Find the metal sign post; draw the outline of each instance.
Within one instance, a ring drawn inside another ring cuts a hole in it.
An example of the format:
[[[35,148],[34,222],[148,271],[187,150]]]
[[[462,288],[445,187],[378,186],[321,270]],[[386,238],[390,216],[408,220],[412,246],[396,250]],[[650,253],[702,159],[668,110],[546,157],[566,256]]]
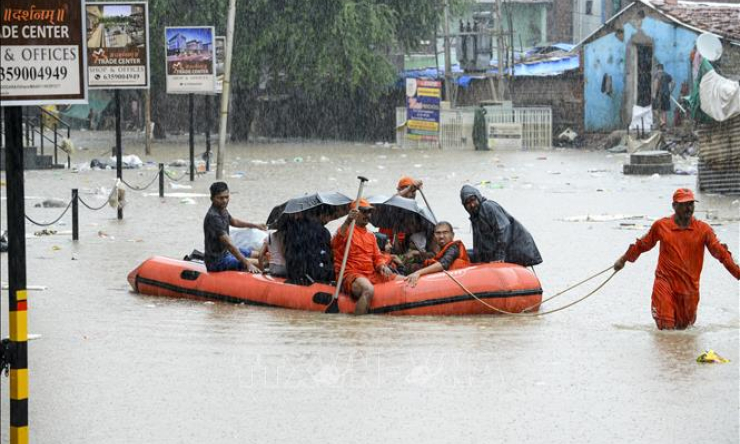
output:
[[[0,106],[4,107],[6,154],[9,306],[9,340],[2,342],[3,365],[9,367],[10,425],[9,444],[27,444],[29,440],[29,407],[28,334],[25,227],[24,198],[23,119],[21,106],[57,104],[87,104],[86,53],[83,2],[79,0],[3,0],[0,4],[0,27],[2,34],[0,77]]]

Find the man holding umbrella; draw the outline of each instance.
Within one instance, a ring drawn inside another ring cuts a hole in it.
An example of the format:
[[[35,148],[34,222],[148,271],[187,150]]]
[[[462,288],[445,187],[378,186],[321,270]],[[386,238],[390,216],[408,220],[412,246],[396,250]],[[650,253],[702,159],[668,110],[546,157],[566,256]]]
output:
[[[354,201],[351,205],[352,209],[344,222],[337,231],[332,241],[335,270],[339,276],[350,226],[355,222],[342,285],[342,290],[356,300],[355,314],[366,314],[374,295],[374,284],[385,282],[401,278],[393,273],[387,265],[385,259],[378,248],[375,235],[367,230],[367,225],[374,208],[364,199],[360,199],[356,206]]]

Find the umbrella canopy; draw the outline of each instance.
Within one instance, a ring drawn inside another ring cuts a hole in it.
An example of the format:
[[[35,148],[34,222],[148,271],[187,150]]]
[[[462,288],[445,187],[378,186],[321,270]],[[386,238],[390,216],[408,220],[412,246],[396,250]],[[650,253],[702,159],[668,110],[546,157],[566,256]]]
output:
[[[370,221],[375,227],[392,229],[397,232],[411,233],[420,232],[432,232],[435,224],[434,219],[430,213],[426,208],[420,207],[414,199],[405,198],[398,195],[390,197],[380,195],[369,197],[367,200],[375,209],[370,218]]]
[[[267,222],[268,228],[273,229],[278,229],[282,228],[286,221],[297,214],[300,214],[317,217],[326,215],[329,221],[347,215],[349,211],[349,205],[352,199],[341,193],[335,192],[323,192],[297,197],[289,200],[280,205],[274,207],[269,216]]]

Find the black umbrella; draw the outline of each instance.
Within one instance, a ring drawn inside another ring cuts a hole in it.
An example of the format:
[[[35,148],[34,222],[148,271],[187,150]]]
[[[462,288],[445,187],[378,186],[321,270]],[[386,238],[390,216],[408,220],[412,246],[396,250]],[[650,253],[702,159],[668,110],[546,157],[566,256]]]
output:
[[[376,209],[370,217],[370,221],[375,227],[392,229],[397,232],[411,233],[420,232],[430,232],[434,230],[435,221],[428,209],[419,206],[415,200],[395,195],[389,198],[386,196],[371,196],[366,200]]]
[[[273,209],[268,217],[267,224],[270,229],[281,229],[287,220],[299,213],[316,217],[327,216],[327,220],[331,220],[339,218],[348,214],[349,210],[349,205],[352,199],[341,193],[335,192],[323,192],[297,197],[289,200],[273,208]]]

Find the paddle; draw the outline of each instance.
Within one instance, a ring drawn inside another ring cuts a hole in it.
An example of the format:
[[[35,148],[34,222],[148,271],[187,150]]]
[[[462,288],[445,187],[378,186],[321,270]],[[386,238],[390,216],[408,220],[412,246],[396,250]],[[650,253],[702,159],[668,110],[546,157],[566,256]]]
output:
[[[347,241],[345,247],[342,263],[337,281],[337,285],[333,295],[333,298],[330,305],[326,308],[325,313],[339,313],[338,304],[338,297],[343,280],[354,229],[355,225],[355,220],[352,220],[347,235]],[[368,181],[368,179],[362,176],[357,176],[360,182],[354,209],[358,209],[364,186],[364,183]]]
[[[428,202],[422,189],[420,187],[418,190],[422,197],[424,201],[426,206],[430,213],[435,223],[439,222],[438,221],[431,208]]]

